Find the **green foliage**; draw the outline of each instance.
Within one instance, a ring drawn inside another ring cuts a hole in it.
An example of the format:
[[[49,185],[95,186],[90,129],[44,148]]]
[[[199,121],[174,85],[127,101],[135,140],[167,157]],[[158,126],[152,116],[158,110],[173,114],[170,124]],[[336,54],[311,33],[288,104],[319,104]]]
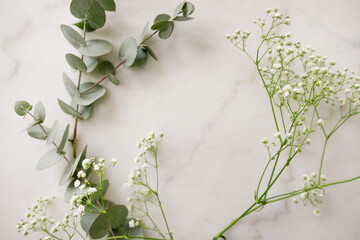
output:
[[[132,66],[132,67],[135,66],[139,66],[145,63],[147,59],[147,54],[148,54],[146,50],[145,51],[144,47],[140,47],[137,49],[137,53],[136,58]]]
[[[87,67],[87,73],[93,72],[96,68],[98,64],[99,60],[98,62],[98,57],[96,57],[84,56],[83,59],[84,62]]]
[[[54,148],[44,154],[39,160],[36,166],[37,171],[38,170],[42,170],[52,166],[53,165],[59,161],[63,156],[63,155],[58,153],[56,148]]]
[[[78,49],[81,47],[82,47],[86,46],[86,42],[82,36],[80,34],[70,27],[66,25],[62,24],[61,26],[61,30],[63,34],[66,39],[74,48]]]
[[[92,107],[93,106],[89,105],[87,106],[79,106],[79,111],[82,116],[83,116],[83,120],[87,120],[90,116],[91,115]]]
[[[16,113],[20,116],[25,116],[27,113],[28,112],[32,109],[32,107],[28,102],[24,101],[17,101],[14,106],[14,109]]]
[[[80,95],[73,98],[73,101],[77,104],[84,106],[90,105],[91,104],[100,98],[106,93],[106,89],[100,85],[97,85],[90,90],[85,92],[80,93]],[[86,83],[82,83],[80,87],[80,91],[85,90],[93,86],[94,83],[90,82],[84,82]]]
[[[101,184],[102,184],[101,192],[100,190],[99,190],[92,195],[91,201],[94,202],[95,202],[102,198],[100,197],[102,196],[104,197],[109,187],[109,180],[103,180]]]
[[[41,125],[37,122],[36,124],[27,129],[27,131],[28,135],[36,139],[41,140],[45,140],[47,137],[47,133],[50,129],[48,127],[44,126],[39,126]]]
[[[58,99],[58,103],[60,107],[63,111],[65,113],[70,115],[74,117],[76,117],[80,119],[84,119],[83,118],[82,114],[75,110],[75,109],[64,102],[62,100]]]
[[[73,82],[67,75],[66,73],[63,73],[63,81],[66,89],[71,98],[73,98],[80,95],[80,94],[76,86]]]
[[[63,150],[68,139],[69,129],[69,124],[68,124],[63,134],[62,139],[59,146],[58,145],[57,152],[60,154],[64,154]]]
[[[53,125],[51,129],[49,130],[48,135],[46,141],[47,139],[47,144],[50,145],[54,140],[56,136],[60,126],[58,121],[56,120]]]
[[[128,215],[128,210],[126,206],[122,205],[114,205],[110,207],[109,207],[106,212],[107,212],[107,215],[110,220],[110,223],[111,227],[116,229],[121,227],[124,223],[125,222]]]
[[[92,238],[96,239],[100,238],[104,236],[108,233],[109,229],[109,220],[106,214],[99,214],[92,224],[89,230],[89,234]]]
[[[103,61],[99,66],[100,73],[103,73],[101,74],[106,75],[113,84],[117,85],[121,82],[115,77],[114,65],[111,62],[107,61]]]
[[[142,46],[142,47],[154,60],[158,61],[158,60],[155,54],[151,48],[145,45]]]
[[[70,54],[66,54],[66,59],[68,63],[73,69],[78,70],[84,72],[88,71],[87,70],[87,68],[85,64],[82,59],[81,59],[73,54],[69,53]]]
[[[127,66],[131,66],[134,62],[136,58],[138,45],[137,44],[136,40],[132,37],[127,37],[120,46],[119,55],[120,60],[125,60],[125,65]]]
[[[97,0],[98,3],[102,6],[104,10],[109,11],[114,11],[116,10],[116,6],[114,0]]]
[[[84,30],[84,21],[80,21],[80,22],[73,24],[79,28],[79,29]],[[92,27],[87,23],[86,24],[85,31],[88,32],[92,32],[96,30],[96,29]]]
[[[87,144],[84,149],[82,151],[77,157],[71,164],[69,162],[63,171],[59,184],[61,185],[65,183],[71,176],[73,176],[76,171],[77,168],[78,170],[80,164],[86,157]],[[67,188],[65,195],[65,199],[67,199],[69,197],[71,189],[76,188],[73,186],[74,187],[68,190]],[[70,197],[71,199],[72,195],[72,193]],[[79,188],[76,189],[80,190]]]
[[[38,122],[43,123],[45,120],[46,113],[45,108],[42,102],[40,101],[35,105],[33,114],[37,121],[40,121]]]
[[[137,221],[134,219],[126,219],[126,220],[122,226],[122,227],[118,229],[114,232],[116,236],[135,236],[140,238],[133,238],[131,239],[138,240],[143,239],[144,235],[142,229],[140,228],[142,227],[136,226],[132,228],[129,225],[129,221],[134,220],[132,221]]]
[[[102,7],[97,1],[89,0],[73,0],[70,6],[70,10],[73,16],[80,19],[89,24],[93,29],[97,29],[103,27],[105,23],[106,19],[105,11]]]
[[[102,56],[108,53],[112,50],[112,46],[111,43],[105,40],[97,39],[92,39],[94,40],[90,40],[86,41],[86,46],[81,47],[77,50],[82,54],[86,56],[93,57],[95,57]]]

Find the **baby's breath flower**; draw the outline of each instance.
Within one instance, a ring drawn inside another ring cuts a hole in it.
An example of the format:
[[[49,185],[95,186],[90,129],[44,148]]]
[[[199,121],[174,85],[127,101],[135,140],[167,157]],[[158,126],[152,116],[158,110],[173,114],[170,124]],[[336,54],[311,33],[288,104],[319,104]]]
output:
[[[268,143],[268,139],[265,137],[264,136],[261,140],[261,143],[266,144]]]
[[[91,160],[89,159],[84,159],[82,162],[82,166],[85,170],[89,168],[90,168],[91,164]]]

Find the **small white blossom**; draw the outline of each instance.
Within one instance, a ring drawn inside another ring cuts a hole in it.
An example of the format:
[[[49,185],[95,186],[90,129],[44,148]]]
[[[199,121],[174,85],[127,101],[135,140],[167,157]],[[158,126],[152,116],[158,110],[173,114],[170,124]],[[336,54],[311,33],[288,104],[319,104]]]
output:
[[[74,183],[75,188],[79,187],[80,185],[80,181],[78,180],[77,179]]]
[[[82,162],[82,166],[85,170],[86,169],[90,168],[91,164],[91,160],[89,159],[84,159]]]
[[[135,228],[135,222],[132,218],[129,222],[129,227],[131,228]]]

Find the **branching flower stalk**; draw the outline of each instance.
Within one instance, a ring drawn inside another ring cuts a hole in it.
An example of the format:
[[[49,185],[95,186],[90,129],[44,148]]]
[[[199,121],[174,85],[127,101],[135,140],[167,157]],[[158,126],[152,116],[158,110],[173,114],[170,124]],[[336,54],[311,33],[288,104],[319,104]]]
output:
[[[159,175],[158,152],[158,148],[160,141],[163,137],[163,133],[156,134],[152,131],[147,137],[142,139],[142,141],[138,145],[140,152],[134,160],[135,163],[142,164],[142,166],[131,172],[129,176],[128,182],[123,185],[127,188],[138,186],[132,193],[132,197],[127,200],[131,203],[130,208],[134,217],[136,214],[134,225],[140,225],[145,229],[156,232],[163,240],[173,240],[173,234],[170,229],[160,198],[159,191]],[[160,210],[167,233],[163,233],[161,229],[151,215],[149,209],[149,205],[155,205]],[[149,175],[155,174],[156,183],[152,185],[149,180]],[[151,227],[147,226],[145,221],[146,219],[151,223]]]
[[[248,56],[255,66],[268,97],[275,127],[274,140],[270,142],[265,136],[261,141],[264,145],[268,154],[268,159],[260,178],[254,194],[254,203],[237,218],[232,221],[212,239],[226,239],[224,234],[240,220],[252,213],[262,209],[265,205],[290,198],[296,203],[300,200],[303,204],[313,206],[315,215],[321,214],[318,206],[322,201],[324,188],[357,180],[360,176],[345,180],[328,183],[323,171],[327,146],[330,139],[339,128],[350,118],[360,113],[360,76],[355,76],[355,73],[350,73],[346,67],[341,71],[332,69],[336,62],[327,62],[326,56],[318,55],[312,47],[302,47],[300,43],[291,41],[291,33],[281,34],[276,33],[276,29],[280,26],[288,25],[290,21],[289,17],[285,17],[276,10],[267,9],[266,17],[253,22],[260,27],[261,39],[254,57],[248,52],[246,42],[250,35],[250,31],[244,31],[236,30],[234,34],[226,36],[232,44]],[[310,176],[303,174],[303,189],[269,197],[270,191],[286,169],[305,146],[311,143],[310,135],[319,130],[325,138],[317,173],[313,172]],[[329,108],[338,110],[339,118],[335,124],[325,123],[322,117],[325,111],[329,111]]]

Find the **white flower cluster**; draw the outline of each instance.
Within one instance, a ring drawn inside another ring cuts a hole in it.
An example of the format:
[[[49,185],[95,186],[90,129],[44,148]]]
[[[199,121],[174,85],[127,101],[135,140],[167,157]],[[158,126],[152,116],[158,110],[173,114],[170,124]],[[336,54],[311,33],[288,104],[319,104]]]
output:
[[[314,208],[313,212],[315,216],[319,216],[320,215],[320,211],[318,207],[318,205],[322,203],[322,199],[324,192],[325,191],[317,186],[319,186],[318,182],[318,178],[316,173],[313,172],[309,175],[305,174],[302,176],[303,182],[303,187],[305,191],[304,193],[300,194],[299,198],[295,198],[293,199],[294,203],[299,203],[297,202],[301,201],[305,207],[309,204],[314,207]],[[324,176],[326,175],[322,175],[321,174],[320,179],[320,185],[328,179]]]
[[[103,176],[106,170],[112,166],[116,166],[117,160],[112,158],[109,165],[104,158],[99,158],[97,161],[96,158],[91,158],[89,159],[85,159],[81,162],[83,169],[78,172],[77,175],[78,179],[74,180],[74,187],[80,189],[80,194],[74,194],[70,201],[71,207],[72,210],[76,209],[80,212],[83,212],[86,204],[91,201],[91,196],[99,190],[91,183],[87,180],[87,176],[86,171],[91,168],[96,172],[98,176]]]
[[[149,167],[152,167],[156,172],[158,167],[156,158],[157,158],[158,145],[164,135],[163,133],[154,134],[156,133],[151,132],[148,136],[142,139],[141,143],[138,143],[138,147],[140,151],[137,157],[135,157],[134,162],[141,165],[141,166],[130,172],[128,179],[128,181],[124,184],[124,188],[129,188],[135,186],[139,188],[133,189],[132,196],[127,199],[130,204],[128,207],[130,211],[138,210],[136,211],[140,213],[136,217],[136,218],[129,221],[129,227],[133,228],[144,224],[141,219],[148,216],[147,209],[147,204],[150,202],[156,204],[155,200],[157,196],[156,189],[151,188],[149,185],[148,177],[150,173],[149,171]],[[159,232],[159,229],[154,228],[155,231]]]
[[[76,226],[80,220],[80,214],[78,211],[74,211],[69,214],[65,214],[64,218],[63,218],[62,222],[53,220],[55,219],[47,216],[47,210],[49,205],[52,201],[47,197],[39,197],[36,203],[30,208],[28,210],[25,214],[25,220],[22,218],[16,227],[20,233],[22,231],[25,236],[32,232],[43,232],[49,235],[43,238],[45,240],[53,240],[55,235],[54,234],[61,231],[67,231],[68,228],[73,229],[75,224]]]

